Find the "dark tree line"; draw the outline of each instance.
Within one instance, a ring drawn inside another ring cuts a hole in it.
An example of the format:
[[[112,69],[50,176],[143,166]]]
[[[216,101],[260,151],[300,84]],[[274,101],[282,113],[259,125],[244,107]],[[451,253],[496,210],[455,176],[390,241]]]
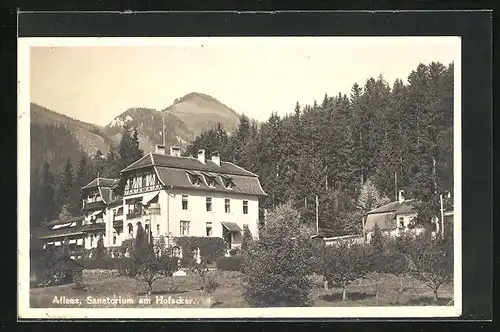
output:
[[[300,211],[302,220],[311,223],[315,221],[315,195],[319,197],[319,217],[320,227],[335,235],[350,234],[360,231],[362,214],[367,211],[359,208],[358,201],[363,186],[374,184],[379,196],[395,200],[397,191],[404,190],[406,197],[419,199],[423,203],[418,205],[419,221],[424,224],[439,212],[439,195],[453,190],[453,64],[446,66],[439,63],[432,63],[428,65],[421,64],[408,76],[406,85],[402,80],[396,80],[392,87],[381,76],[368,79],[363,87],[355,83],[349,96],[341,94],[330,96],[326,94],[321,104],[303,105],[297,103],[294,111],[282,117],[274,113],[263,124],[252,123],[247,116],[241,115],[239,128],[230,137],[220,125],[198,136],[187,149],[186,155],[196,155],[197,150],[203,148],[209,153],[216,150],[220,152],[222,160],[231,161],[259,175],[263,187],[268,196],[261,201],[262,208],[270,209],[289,200]]]
[[[31,176],[30,211],[31,228],[35,229],[44,223],[57,219],[62,219],[80,215],[82,204],[81,188],[89,183],[98,176],[103,177],[118,177],[121,170],[143,156],[143,152],[139,147],[138,134],[136,129],[131,129],[128,125],[124,125],[121,140],[118,146],[111,146],[107,156],[99,150],[91,157],[79,149],[77,154],[69,154],[65,161],[60,163],[62,167],[53,166],[50,156],[38,164],[38,168],[33,166]],[[75,138],[69,131],[63,127],[57,128],[62,132],[71,140]],[[51,139],[55,139],[53,132],[45,131]],[[73,148],[78,146],[72,143]]]

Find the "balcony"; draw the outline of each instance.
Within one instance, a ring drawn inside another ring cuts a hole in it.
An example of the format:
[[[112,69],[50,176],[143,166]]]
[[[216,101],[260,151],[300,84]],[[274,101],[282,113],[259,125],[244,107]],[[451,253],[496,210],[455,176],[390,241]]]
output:
[[[137,219],[143,217],[141,216],[146,215],[142,212],[144,211],[140,211],[136,212],[132,212],[127,214],[126,216],[127,220],[133,219]]]
[[[101,208],[105,208],[106,206],[106,204],[102,201],[89,202],[85,201],[83,205],[83,209],[84,211],[89,210]]]

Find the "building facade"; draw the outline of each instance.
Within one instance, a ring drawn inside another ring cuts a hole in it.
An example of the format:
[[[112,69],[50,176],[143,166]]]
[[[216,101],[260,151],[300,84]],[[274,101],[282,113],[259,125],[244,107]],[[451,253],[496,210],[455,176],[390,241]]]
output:
[[[416,218],[417,213],[414,205],[415,201],[411,199],[409,200],[405,199],[401,190],[398,196],[398,200],[372,210],[367,213],[363,219],[363,230],[365,241],[370,242],[375,226],[377,224],[383,234],[396,237],[402,232],[410,231],[417,235],[421,233],[425,230],[423,226],[416,225],[412,222]],[[442,222],[438,216],[431,221],[435,226],[434,235],[439,234],[452,234],[453,230],[453,210],[443,210],[443,219]]]
[[[423,231],[423,228],[417,227],[412,227],[412,220],[417,216],[413,203],[415,201],[405,199],[402,192],[399,193],[398,201],[394,201],[372,210],[367,213],[363,219],[363,229],[364,237],[367,242],[370,242],[376,224],[384,235],[395,236],[399,235],[400,233],[411,229],[417,234]]]
[[[259,197],[266,195],[260,184],[258,176],[232,163],[221,161],[218,153],[214,153],[207,159],[204,150],[199,151],[197,158],[181,157],[179,148],[171,147],[168,155],[163,146],[155,146],[155,153],[150,153],[122,170],[119,179],[108,179],[98,178],[82,188],[84,197],[82,208],[84,216],[80,218],[77,237],[81,246],[86,249],[96,248],[100,236],[106,248],[120,247],[126,239],[135,238],[139,224],[156,238],[163,236],[168,245],[175,245],[175,239],[186,236],[209,237],[219,237],[223,239],[227,250],[241,245],[244,229],[248,227],[254,237],[258,238],[259,208]],[[65,234],[61,233],[57,239],[63,240]]]

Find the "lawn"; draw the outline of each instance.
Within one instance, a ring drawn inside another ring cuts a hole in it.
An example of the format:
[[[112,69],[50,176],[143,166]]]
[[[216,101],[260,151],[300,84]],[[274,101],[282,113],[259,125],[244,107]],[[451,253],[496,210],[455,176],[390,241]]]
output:
[[[146,295],[146,284],[126,277],[120,276],[115,272],[109,271],[91,271],[84,271],[84,279],[87,290],[76,290],[73,284],[41,288],[31,288],[30,293],[30,304],[32,308],[65,307],[165,307],[206,307],[205,297],[200,289],[199,276],[189,273],[186,277],[178,276],[159,280],[154,284],[151,295]],[[348,288],[348,299],[343,303],[341,299],[341,290],[335,288],[325,292],[321,278],[315,277],[315,287],[312,292],[315,307],[356,306],[432,305],[432,291],[418,281],[410,278],[405,278],[403,284],[405,289],[401,296],[398,295],[399,279],[395,276],[384,274],[371,275],[366,279],[354,281]],[[213,295],[212,307],[225,308],[239,308],[248,306],[242,295],[241,273],[215,270],[208,272],[217,279],[220,285]],[[453,284],[446,284],[439,289],[440,305],[446,305],[453,298]],[[87,303],[88,296],[94,299],[107,298],[131,299],[134,303],[116,304],[103,304]],[[56,296],[58,300],[71,299],[79,299],[79,303],[53,303]],[[378,282],[378,297],[376,291]]]

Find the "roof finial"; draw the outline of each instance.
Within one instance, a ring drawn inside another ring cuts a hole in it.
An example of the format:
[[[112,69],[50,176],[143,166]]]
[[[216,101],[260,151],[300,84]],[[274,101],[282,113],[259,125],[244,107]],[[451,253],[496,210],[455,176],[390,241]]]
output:
[[[97,174],[97,185],[99,185],[99,171]]]

